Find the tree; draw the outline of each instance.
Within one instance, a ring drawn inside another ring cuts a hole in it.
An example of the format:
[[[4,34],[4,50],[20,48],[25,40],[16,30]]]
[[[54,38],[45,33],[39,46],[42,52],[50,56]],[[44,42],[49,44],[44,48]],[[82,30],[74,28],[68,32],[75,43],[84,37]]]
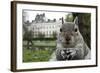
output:
[[[68,13],[70,14],[66,15],[65,21],[68,22],[73,22],[73,17],[72,13]]]
[[[56,22],[56,19],[54,17],[53,21]]]
[[[45,36],[46,35],[40,32],[38,34],[39,39],[40,38],[44,38]]]
[[[50,19],[48,19],[48,22],[50,22]]]
[[[54,37],[52,38],[56,38],[57,34],[56,32],[53,32],[52,36]]]
[[[29,30],[31,31],[27,30],[30,29],[27,27],[31,27],[24,24],[23,25],[23,42],[26,41],[27,41],[27,46],[26,44],[27,48],[28,49],[32,49],[33,44],[32,40],[34,35],[33,29]]]

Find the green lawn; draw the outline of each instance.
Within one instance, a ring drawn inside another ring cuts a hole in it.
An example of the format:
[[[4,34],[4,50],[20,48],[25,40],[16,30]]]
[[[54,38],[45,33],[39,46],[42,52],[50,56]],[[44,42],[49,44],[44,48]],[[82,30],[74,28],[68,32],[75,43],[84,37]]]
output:
[[[23,45],[23,62],[36,62],[49,61],[50,58],[52,53],[53,53],[54,49],[55,49],[56,45],[55,41],[35,41],[37,40],[33,41],[34,45],[33,44],[33,48],[42,48],[38,50],[29,49],[28,50],[25,46],[27,42],[25,40],[23,43],[24,47]],[[45,48],[46,48],[46,49],[45,50]]]
[[[34,62],[45,61],[49,61],[51,55],[53,51],[54,50],[33,50],[33,51],[29,49],[24,49],[23,52],[23,62]],[[51,49],[52,49],[52,48],[51,47]]]

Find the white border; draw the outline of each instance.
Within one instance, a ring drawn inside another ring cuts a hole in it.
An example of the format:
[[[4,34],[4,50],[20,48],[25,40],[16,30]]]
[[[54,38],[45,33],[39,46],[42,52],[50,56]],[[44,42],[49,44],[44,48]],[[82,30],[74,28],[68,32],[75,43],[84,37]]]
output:
[[[46,6],[42,5],[35,5],[21,4],[17,4],[17,69],[30,69],[34,68],[32,69],[39,68],[44,68],[59,67],[63,67],[74,66],[91,65],[95,65],[96,61],[96,56],[95,58],[96,54],[96,46],[95,48],[96,44],[96,35],[95,37],[96,33],[96,10],[93,8],[89,8],[73,7],[69,7],[65,6],[67,7],[53,6],[51,6],[47,5],[49,6],[44,5]],[[91,13],[91,33],[92,31],[91,36],[91,48],[92,46],[91,51],[91,59],[89,60],[82,60],[72,61],[68,61],[58,62],[60,61],[56,62],[40,62],[24,63],[22,61],[22,9],[29,9],[40,10],[38,9],[42,10],[46,10],[59,11],[74,12],[90,13]]]

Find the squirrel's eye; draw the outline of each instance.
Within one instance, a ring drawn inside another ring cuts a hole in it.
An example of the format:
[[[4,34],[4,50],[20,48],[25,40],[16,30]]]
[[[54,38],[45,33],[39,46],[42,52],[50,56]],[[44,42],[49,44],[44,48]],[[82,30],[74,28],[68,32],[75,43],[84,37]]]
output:
[[[77,28],[76,27],[74,31],[77,32]]]
[[[62,32],[62,29],[60,27],[60,32]]]

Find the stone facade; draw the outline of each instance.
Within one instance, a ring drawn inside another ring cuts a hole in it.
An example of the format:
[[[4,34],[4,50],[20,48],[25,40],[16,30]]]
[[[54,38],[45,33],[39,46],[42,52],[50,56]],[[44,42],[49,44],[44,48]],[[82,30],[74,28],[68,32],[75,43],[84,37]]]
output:
[[[44,34],[44,37],[48,38],[49,37],[54,37],[54,35],[58,33],[62,24],[62,21],[61,20],[57,20],[55,19],[51,20],[46,18],[44,13],[42,14],[37,14],[34,21],[33,19],[32,22],[27,21],[26,23],[25,21],[23,25],[26,26],[28,31],[32,31],[34,35],[34,37],[39,37],[40,33],[43,37]],[[24,30],[23,32],[25,32]],[[41,36],[40,35],[40,37],[41,37]]]

